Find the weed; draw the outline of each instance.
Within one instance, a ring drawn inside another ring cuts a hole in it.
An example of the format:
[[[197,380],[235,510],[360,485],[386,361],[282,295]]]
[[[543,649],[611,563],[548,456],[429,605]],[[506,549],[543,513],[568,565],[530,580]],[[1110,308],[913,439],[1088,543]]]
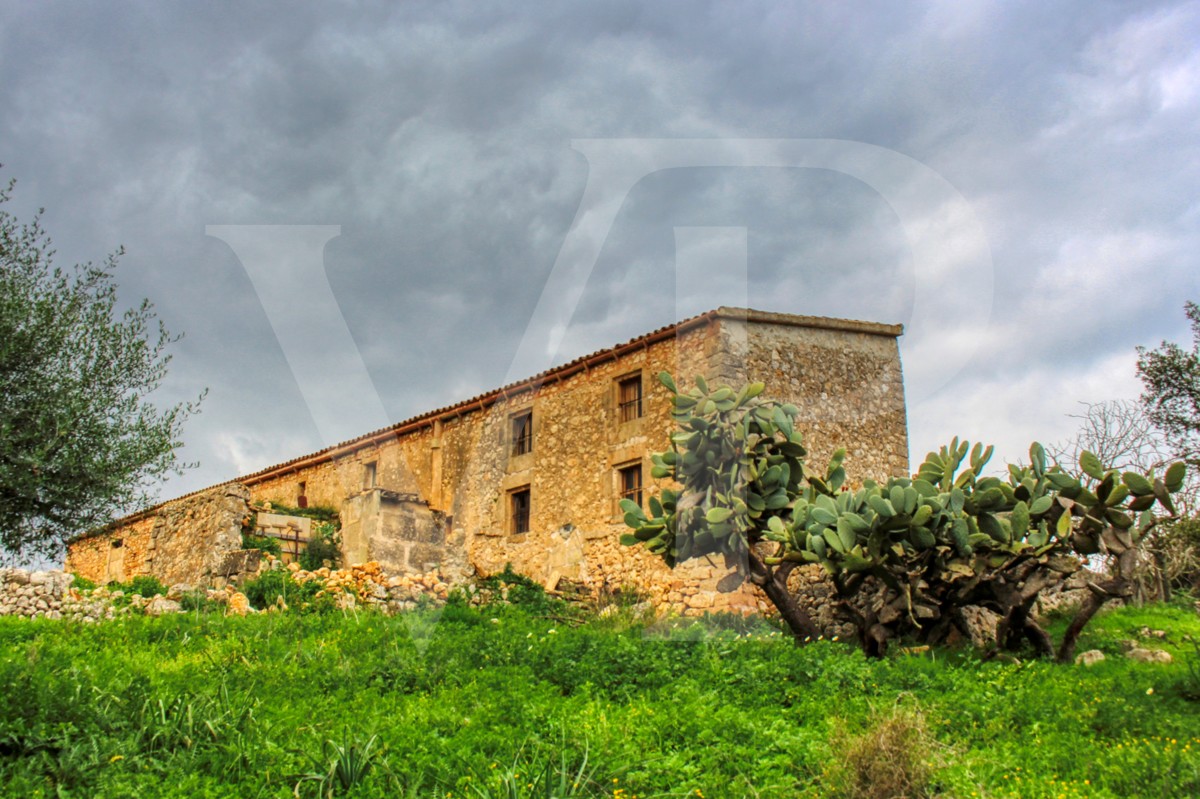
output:
[[[1181,657],[1187,668],[1187,676],[1183,682],[1182,694],[1186,698],[1193,701],[1200,701],[1200,641],[1191,635],[1183,637],[1183,643],[1188,646],[1190,651],[1181,652]]]
[[[306,570],[313,571],[327,565],[331,568],[339,568],[341,561],[341,537],[335,525],[327,522],[319,524],[307,544],[305,550],[300,553],[298,560],[301,567]]]
[[[155,577],[148,575],[140,575],[125,583],[111,582],[106,587],[111,590],[121,590],[126,597],[136,595],[146,598],[150,598],[157,595],[165,595],[169,589]]]
[[[322,744],[320,755],[311,759],[318,770],[299,775],[294,792],[299,795],[300,786],[307,782],[315,783],[321,797],[348,791],[362,783],[371,770],[377,755],[375,748],[379,736],[373,735],[364,743],[360,740],[350,741],[348,733],[344,731],[341,744],[326,739]]]
[[[322,589],[322,584],[315,580],[300,583],[293,578],[290,572],[284,569],[272,569],[261,573],[258,577],[246,581],[242,586],[242,591],[246,596],[251,605],[258,609],[263,609],[276,605],[279,598],[290,607],[303,611],[321,611],[330,610],[334,607],[332,598],[325,596],[318,596]]]
[[[555,757],[548,757],[539,765],[536,756],[526,756],[523,745],[509,764],[503,767],[494,762],[486,772],[478,774],[470,784],[471,794],[482,799],[522,799],[536,797],[551,799],[569,799],[596,795],[595,767],[590,764],[587,748],[577,759],[573,759],[563,750]],[[624,791],[618,790],[615,796],[625,796]]]
[[[254,534],[243,530],[241,542],[242,549],[251,550],[259,550],[265,553],[273,555],[277,557],[281,555],[282,550],[280,541],[273,537]]]
[[[834,750],[842,756],[827,770],[832,795],[848,799],[922,799],[933,795],[931,785],[938,745],[929,733],[925,718],[919,711],[896,704],[890,713],[873,724],[863,733],[846,741],[834,741]]]
[[[206,590],[202,589],[196,589],[182,593],[180,597],[180,604],[182,609],[186,611],[192,611],[200,613],[206,613],[218,611],[222,608],[221,603],[209,598]]]

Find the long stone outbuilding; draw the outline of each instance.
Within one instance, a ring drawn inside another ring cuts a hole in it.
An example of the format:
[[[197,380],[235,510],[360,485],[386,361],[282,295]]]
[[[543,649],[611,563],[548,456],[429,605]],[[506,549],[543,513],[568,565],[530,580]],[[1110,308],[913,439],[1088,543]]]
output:
[[[217,575],[241,542],[241,526],[255,504],[331,506],[341,514],[344,557],[348,564],[377,560],[390,573],[424,573],[437,568],[451,581],[500,571],[507,565],[554,588],[565,580],[596,590],[635,587],[656,602],[692,614],[713,610],[751,611],[761,606],[761,596],[718,559],[698,559],[668,570],[655,555],[618,543],[623,526],[618,504],[623,495],[646,498],[662,489],[650,476],[650,453],[667,449],[673,428],[668,392],[655,377],[665,370],[687,385],[696,374],[720,385],[764,381],[767,396],[797,405],[813,463],[823,463],[839,445],[846,447],[849,473],[880,478],[908,473],[906,417],[898,343],[901,326],[722,307],[570,362],[533,377],[223,484],[147,509],[69,543],[66,568],[98,582],[150,573],[167,583],[201,583]],[[259,524],[285,524],[261,513]]]

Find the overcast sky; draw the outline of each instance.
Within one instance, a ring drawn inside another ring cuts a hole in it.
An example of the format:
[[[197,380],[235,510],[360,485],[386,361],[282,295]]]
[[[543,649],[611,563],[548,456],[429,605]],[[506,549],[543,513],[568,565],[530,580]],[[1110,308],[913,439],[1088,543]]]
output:
[[[159,400],[169,404],[211,389],[202,411],[186,428],[186,458],[202,465],[164,488],[163,499],[321,448],[329,437],[366,431],[501,385],[540,361],[560,362],[670,323],[678,313],[743,302],[767,310],[902,323],[913,459],[955,434],[997,443],[1002,457],[1021,458],[1030,440],[1055,441],[1072,433],[1079,402],[1136,397],[1135,346],[1190,339],[1182,303],[1200,299],[1200,3],[718,3],[492,4],[447,2],[307,5],[0,3],[0,163],[19,182],[11,210],[27,219],[39,205],[63,263],[95,259],[124,244],[118,280],[126,303],[149,296],[171,331],[184,332]],[[285,318],[314,320],[316,348],[353,342],[380,402],[346,396],[339,427],[314,417],[312,375],[295,376],[267,313],[272,301]],[[315,240],[329,288],[312,283],[297,253],[263,263],[256,283],[228,238],[205,233],[215,225],[340,225],[340,235],[272,239],[279,252]],[[657,139],[715,139],[735,154],[663,167]],[[676,280],[677,256],[700,277],[723,268],[704,259],[735,252],[744,228],[747,278],[740,289],[725,279]],[[713,228],[713,247],[677,253],[677,228]],[[308,307],[304,295],[330,296],[346,325],[325,332],[328,305]],[[611,168],[642,168],[627,190],[608,198]],[[608,201],[612,225],[597,223]]]

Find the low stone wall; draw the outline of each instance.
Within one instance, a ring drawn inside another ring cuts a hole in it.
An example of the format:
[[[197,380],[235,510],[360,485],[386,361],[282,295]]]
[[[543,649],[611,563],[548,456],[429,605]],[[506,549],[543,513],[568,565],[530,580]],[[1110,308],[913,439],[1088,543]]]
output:
[[[30,618],[61,618],[64,597],[69,597],[68,590],[74,579],[74,575],[58,571],[28,571],[20,569],[0,569],[0,615],[15,615]]]

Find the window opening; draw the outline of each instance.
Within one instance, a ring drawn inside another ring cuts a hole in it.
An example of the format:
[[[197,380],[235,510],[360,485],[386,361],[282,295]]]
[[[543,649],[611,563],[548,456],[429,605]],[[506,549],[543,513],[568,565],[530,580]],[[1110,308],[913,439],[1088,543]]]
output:
[[[642,387],[641,374],[622,379],[618,383],[618,396],[619,418],[622,423],[639,418],[643,415],[642,402]]]
[[[532,422],[532,411],[527,411],[512,417],[512,448],[511,453],[513,457],[523,455],[532,452],[533,427]]]
[[[619,482],[619,499],[629,499],[641,507],[643,502],[642,465],[639,463],[623,467],[618,470]]]
[[[527,533],[530,528],[530,488],[525,488],[514,491],[510,494],[510,530],[512,534]]]

